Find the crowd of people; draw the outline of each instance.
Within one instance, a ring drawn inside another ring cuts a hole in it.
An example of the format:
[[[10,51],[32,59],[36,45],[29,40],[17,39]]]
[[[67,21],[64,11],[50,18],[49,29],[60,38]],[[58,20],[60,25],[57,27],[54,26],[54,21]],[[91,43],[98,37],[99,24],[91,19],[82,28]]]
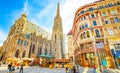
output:
[[[78,70],[78,65],[74,65],[73,67],[66,67],[66,73],[79,73],[77,72]]]
[[[51,69],[58,68],[65,68],[66,72],[67,73],[77,73],[79,67],[78,66],[78,65],[69,64],[69,63],[64,64],[60,64],[50,63],[48,67]],[[19,73],[23,73],[23,69],[24,63],[17,63],[11,62],[9,63],[8,64],[8,73],[15,73],[15,70],[19,70]],[[32,63],[31,61],[30,65],[31,67],[31,63]],[[1,66],[1,62],[0,64]],[[34,65],[33,64],[33,66],[34,66]],[[36,66],[36,65],[35,64],[35,66]],[[37,64],[37,66],[38,66],[38,65]]]
[[[17,64],[16,65],[13,63],[8,64],[8,73],[14,73],[15,72],[15,69],[19,69],[19,73],[23,73],[23,64],[20,65],[19,64]],[[16,68],[15,68],[16,67]]]

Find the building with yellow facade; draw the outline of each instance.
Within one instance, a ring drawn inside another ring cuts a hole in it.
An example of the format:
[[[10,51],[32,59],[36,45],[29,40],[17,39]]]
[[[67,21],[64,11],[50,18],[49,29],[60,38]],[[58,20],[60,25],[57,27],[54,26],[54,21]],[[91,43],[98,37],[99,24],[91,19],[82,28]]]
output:
[[[92,67],[95,65],[100,68],[102,65],[105,67],[118,67],[118,64],[120,64],[120,29],[120,0],[99,0],[101,1],[97,1],[93,3],[92,3],[79,7],[75,13],[73,25],[72,29],[73,43],[75,51],[75,63],[76,63],[82,66],[87,67]],[[105,65],[102,63],[107,62],[107,65]]]
[[[72,31],[71,29],[67,35],[68,45],[68,57],[73,64],[74,64],[74,57],[75,59],[74,54],[74,48],[72,35]]]
[[[24,13],[22,14],[20,18],[16,20],[14,24],[11,28],[7,38],[2,47],[2,50],[0,52],[0,60],[5,61],[9,58],[31,58],[38,57],[43,54],[44,55],[51,55],[56,59],[61,59],[65,58],[63,56],[63,34],[62,23],[62,19],[60,15],[60,11],[59,4],[58,2],[57,12],[54,22],[54,24],[52,34],[51,34],[37,25],[33,23],[28,20],[27,19],[27,15]]]

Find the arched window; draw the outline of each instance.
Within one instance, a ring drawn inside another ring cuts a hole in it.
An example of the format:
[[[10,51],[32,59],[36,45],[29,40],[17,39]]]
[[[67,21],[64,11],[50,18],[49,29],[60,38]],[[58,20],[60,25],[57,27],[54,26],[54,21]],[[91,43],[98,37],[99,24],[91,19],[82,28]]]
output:
[[[45,55],[47,55],[47,49],[45,49]]]
[[[83,36],[85,39],[86,37],[86,35],[84,31]]]
[[[56,34],[55,37],[55,43],[57,39],[57,38]]]
[[[108,31],[110,35],[113,35],[114,34],[112,28],[108,28]]]
[[[107,15],[106,12],[102,12],[102,16],[106,16]]]
[[[30,34],[26,34],[26,36],[29,40],[30,38]]]
[[[113,14],[116,14],[116,11],[115,10],[111,10],[112,15]]]
[[[26,41],[26,46],[28,46],[28,41]]]
[[[104,4],[103,6],[102,4],[102,8],[105,8]]]
[[[22,58],[24,58],[26,53],[26,51],[24,51],[22,55]]]
[[[84,26],[82,26],[82,29],[84,29]]]
[[[106,7],[102,5],[101,7],[100,5],[100,9],[102,9]]]
[[[109,7],[111,7],[109,3],[108,6]]]
[[[114,22],[117,23],[120,21],[118,17],[115,17]]]
[[[90,36],[89,31],[87,31],[86,34],[86,35],[89,39]]]
[[[81,26],[80,29],[81,31]]]
[[[93,14],[91,14],[91,18],[95,18],[95,15]]]
[[[108,19],[109,20],[105,20],[105,24],[110,24],[110,20]]]
[[[23,42],[23,40],[21,40],[21,45]]]
[[[81,32],[81,37],[80,35],[81,39],[83,39],[83,36]]]
[[[31,43],[29,53],[29,57],[31,57],[31,52],[32,54],[31,50],[32,52],[32,45]]]
[[[95,29],[96,37],[99,38],[100,38],[100,33],[98,29]]]
[[[22,43],[21,42],[20,38],[19,40],[18,38],[18,44]]]
[[[17,50],[15,54],[15,57],[18,58],[19,56],[19,50]]]
[[[85,24],[85,28],[88,28],[88,24]]]
[[[35,44],[33,44],[32,53],[36,52],[35,51]]]
[[[117,0],[117,4],[120,5],[120,2],[118,1]]]
[[[85,10],[81,11],[81,14],[85,13],[84,12],[84,11]]]
[[[113,5],[114,4],[110,3],[109,2],[108,7],[112,7]]]
[[[90,53],[90,58],[94,58],[94,53]]]
[[[41,55],[42,53],[42,48],[40,48],[42,47],[38,48],[38,55]]]
[[[97,26],[97,22],[95,21],[93,21],[93,26]]]
[[[95,9],[92,7],[88,9],[90,10],[88,11],[93,11]]]
[[[24,45],[26,45],[26,39],[24,42]]]

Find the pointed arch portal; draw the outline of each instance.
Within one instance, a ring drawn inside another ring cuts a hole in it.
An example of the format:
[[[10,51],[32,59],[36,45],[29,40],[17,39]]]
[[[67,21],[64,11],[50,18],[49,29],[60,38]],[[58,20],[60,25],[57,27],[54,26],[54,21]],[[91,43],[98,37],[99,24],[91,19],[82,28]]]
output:
[[[17,50],[15,54],[15,57],[18,58],[19,56],[19,52],[21,51]]]
[[[24,58],[26,53],[26,51],[24,51],[22,55],[22,58]]]

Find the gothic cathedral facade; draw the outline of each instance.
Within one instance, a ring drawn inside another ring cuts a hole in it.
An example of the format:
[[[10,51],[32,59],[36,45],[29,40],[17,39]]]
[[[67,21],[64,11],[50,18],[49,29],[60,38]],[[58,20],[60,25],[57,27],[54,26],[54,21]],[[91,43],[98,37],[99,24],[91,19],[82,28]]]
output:
[[[27,21],[27,17],[25,13],[23,14],[22,15],[18,20],[16,20],[14,24],[11,28],[7,38],[0,50],[0,60],[6,60],[8,58],[14,58],[14,57],[18,58],[22,58],[26,57],[24,58],[38,57],[38,56],[43,54],[46,55],[52,55],[56,58],[54,59],[62,59],[64,58],[63,51],[63,35],[62,20],[60,14],[60,6],[58,2],[57,12],[56,16],[54,20],[53,30],[52,31],[52,35],[48,32],[40,27],[34,24],[28,20]]]

